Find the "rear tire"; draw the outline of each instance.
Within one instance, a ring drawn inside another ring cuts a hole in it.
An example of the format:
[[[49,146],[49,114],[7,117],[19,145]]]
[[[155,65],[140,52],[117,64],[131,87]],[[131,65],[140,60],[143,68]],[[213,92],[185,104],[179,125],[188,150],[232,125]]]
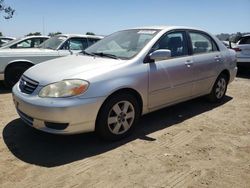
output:
[[[219,102],[223,101],[224,98],[227,90],[228,81],[228,77],[224,74],[221,74],[216,80],[214,84],[213,88],[211,92],[208,96],[209,101],[211,102],[215,102],[219,103]]]
[[[22,75],[27,69],[31,67],[30,65],[22,63],[19,64],[11,65],[10,66],[9,68],[8,66],[5,72],[5,84],[7,88],[12,88],[19,80]]]
[[[130,134],[133,130],[135,126],[139,119],[141,113],[140,112],[139,104],[135,97],[133,95],[124,93],[124,94],[115,95],[110,98],[105,102],[101,108],[97,118],[96,125],[96,132],[100,138],[107,140],[118,140]]]

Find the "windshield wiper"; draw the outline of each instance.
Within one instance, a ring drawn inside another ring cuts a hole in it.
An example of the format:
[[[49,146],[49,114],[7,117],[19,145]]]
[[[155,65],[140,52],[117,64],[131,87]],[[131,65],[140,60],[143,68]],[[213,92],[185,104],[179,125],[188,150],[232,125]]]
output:
[[[102,57],[108,57],[114,59],[119,59],[116,55],[104,53],[102,52],[98,52],[100,53],[92,53],[95,55]]]
[[[91,53],[84,51],[86,50],[81,50],[83,51],[79,52],[85,55],[94,56],[96,55]]]

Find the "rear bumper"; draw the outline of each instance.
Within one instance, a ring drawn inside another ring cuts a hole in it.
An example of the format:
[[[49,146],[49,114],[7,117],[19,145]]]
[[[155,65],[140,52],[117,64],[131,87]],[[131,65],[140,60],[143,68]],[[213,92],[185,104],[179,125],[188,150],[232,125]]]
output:
[[[241,62],[239,63],[243,62],[250,63],[250,57],[237,57],[237,63],[238,63]]]
[[[230,78],[229,83],[233,81],[235,78],[237,74],[238,69],[236,66],[234,69],[230,70]]]

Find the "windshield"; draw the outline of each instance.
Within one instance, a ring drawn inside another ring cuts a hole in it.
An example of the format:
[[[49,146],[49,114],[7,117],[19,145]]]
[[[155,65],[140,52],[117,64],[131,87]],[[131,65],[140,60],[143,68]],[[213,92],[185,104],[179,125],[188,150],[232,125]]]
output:
[[[93,45],[85,50],[86,53],[91,54],[99,55],[103,56],[107,55],[112,56],[123,59],[129,59],[133,57],[138,54],[141,50],[158,32],[158,30],[144,29],[132,29],[134,30],[129,30],[121,31],[114,33],[106,37]]]
[[[67,38],[66,36],[55,36],[47,40],[38,46],[40,47],[38,48],[51,49],[56,50]]]

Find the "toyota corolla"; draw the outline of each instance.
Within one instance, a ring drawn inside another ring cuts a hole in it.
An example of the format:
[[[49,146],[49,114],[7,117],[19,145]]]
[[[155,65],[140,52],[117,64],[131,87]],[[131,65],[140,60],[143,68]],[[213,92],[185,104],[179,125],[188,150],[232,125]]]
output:
[[[58,134],[71,134],[95,131],[102,139],[117,140],[131,133],[138,121],[140,116],[158,109],[201,96],[207,96],[210,101],[219,102],[223,100],[229,83],[235,78],[237,72],[235,52],[226,48],[216,37],[199,29],[184,27],[161,26],[163,27],[145,27],[120,31],[110,35],[78,54],[52,60],[32,67],[23,74],[20,80],[13,88],[13,98],[18,113],[23,121],[27,124],[42,131]]]

